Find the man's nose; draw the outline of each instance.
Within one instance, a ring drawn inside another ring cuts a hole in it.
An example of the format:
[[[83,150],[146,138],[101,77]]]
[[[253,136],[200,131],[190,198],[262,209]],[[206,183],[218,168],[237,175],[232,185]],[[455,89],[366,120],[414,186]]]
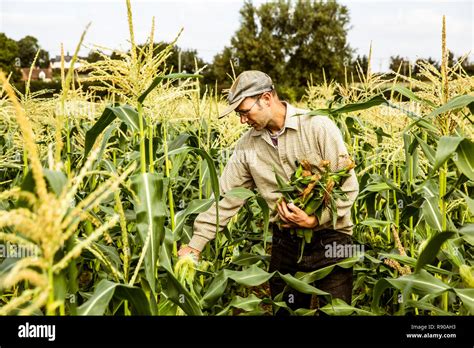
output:
[[[243,116],[240,116],[240,120],[242,124],[245,124],[248,120],[248,119],[245,115],[241,115]]]

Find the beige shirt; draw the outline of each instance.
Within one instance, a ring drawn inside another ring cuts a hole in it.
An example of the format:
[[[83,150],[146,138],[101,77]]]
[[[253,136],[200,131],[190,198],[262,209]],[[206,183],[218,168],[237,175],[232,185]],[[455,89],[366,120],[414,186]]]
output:
[[[329,160],[333,171],[342,169],[346,163],[340,155],[348,155],[347,150],[340,131],[332,120],[325,116],[305,116],[308,110],[298,109],[285,102],[287,108],[283,135],[278,136],[278,146],[274,146],[267,130],[258,131],[254,129],[247,131],[238,142],[230,159],[223,171],[220,181],[220,189],[222,195],[234,188],[243,187],[250,189],[255,188],[266,201],[270,209],[274,209],[277,201],[281,194],[274,191],[278,189],[274,170],[287,182],[296,169],[295,161],[308,160],[315,169],[322,160]],[[347,178],[342,186],[342,190],[346,191],[348,200],[337,200],[337,213],[338,217],[335,230],[352,235],[351,207],[357,197],[359,188],[355,172],[351,169],[351,176]],[[216,212],[214,204],[209,210],[198,215],[194,223],[194,234],[188,246],[202,251],[207,242],[215,238],[216,230]],[[223,197],[219,203],[219,232],[225,227],[232,216],[236,214],[245,201],[237,198],[229,197]],[[331,216],[329,210],[325,210],[315,231],[332,227]],[[302,116],[293,116],[297,114]]]

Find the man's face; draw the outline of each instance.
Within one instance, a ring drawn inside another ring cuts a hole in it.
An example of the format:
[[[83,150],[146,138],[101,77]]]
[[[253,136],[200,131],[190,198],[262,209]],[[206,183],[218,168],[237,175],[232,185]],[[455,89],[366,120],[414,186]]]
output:
[[[256,130],[261,130],[266,128],[272,116],[269,106],[265,105],[265,103],[261,100],[268,97],[263,94],[256,97],[251,97],[245,98],[239,106],[234,110],[240,118],[242,124],[246,123],[252,127]]]

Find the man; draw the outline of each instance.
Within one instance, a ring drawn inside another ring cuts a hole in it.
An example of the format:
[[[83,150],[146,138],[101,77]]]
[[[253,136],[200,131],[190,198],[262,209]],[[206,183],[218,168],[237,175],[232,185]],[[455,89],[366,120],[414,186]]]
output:
[[[317,216],[309,216],[302,210],[291,203],[283,202],[276,204],[281,195],[275,192],[278,188],[275,176],[275,170],[282,178],[289,179],[296,168],[296,161],[308,160],[315,169],[322,160],[330,160],[332,170],[342,168],[346,162],[342,158],[348,155],[339,128],[326,116],[306,117],[307,110],[297,109],[288,103],[279,99],[271,79],[267,74],[259,71],[245,71],[237,77],[229,92],[228,98],[229,106],[220,117],[235,111],[242,122],[252,127],[239,141],[220,178],[221,193],[225,193],[236,187],[256,188],[271,208],[276,207],[279,217],[283,222],[282,230],[272,223],[273,233],[270,272],[277,270],[283,274],[314,271],[337,262],[344,258],[326,257],[327,246],[351,244],[352,224],[350,216],[350,209],[358,193],[358,185],[354,169],[341,188],[347,192],[348,200],[337,200],[337,221],[334,231],[329,210],[323,213],[319,222]],[[215,205],[207,211],[197,216],[194,225],[194,234],[188,246],[181,248],[179,252],[180,257],[193,252],[198,258],[206,243],[215,238],[216,224]],[[316,287],[331,294],[333,298],[340,298],[350,304],[352,289],[352,269],[335,267],[331,273],[315,283]],[[219,204],[219,231],[224,228],[232,216],[236,214],[245,201],[236,198],[223,197]],[[310,308],[312,295],[302,294],[290,288],[284,293],[284,299],[291,309]],[[298,262],[301,238],[291,235],[288,228],[310,228],[315,231],[311,243],[306,244],[302,259]],[[284,290],[286,283],[275,275],[270,281],[270,291],[273,298]],[[321,297],[319,305],[324,305],[327,301]],[[288,312],[280,310],[277,314],[287,314]]]

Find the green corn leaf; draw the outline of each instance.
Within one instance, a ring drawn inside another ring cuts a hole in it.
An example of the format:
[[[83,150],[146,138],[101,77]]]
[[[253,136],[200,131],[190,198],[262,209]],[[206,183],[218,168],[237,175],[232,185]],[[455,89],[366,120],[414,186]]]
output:
[[[426,142],[416,135],[415,136],[415,137],[420,145],[421,147],[423,152],[427,158],[430,163],[434,163],[435,161],[435,157],[436,153],[435,152]]]
[[[428,302],[424,302],[423,300],[406,300],[405,302],[404,300],[405,306],[405,308],[416,308],[424,310],[429,311],[437,315],[446,316],[453,316],[456,314],[449,312],[445,311]]]
[[[347,268],[351,267],[355,264],[361,260],[361,255],[357,255],[345,259],[341,261],[309,273],[301,272],[297,272],[295,275],[296,278],[307,283],[311,283],[317,280],[322,279],[332,272],[335,267]]]
[[[362,191],[361,193],[367,192],[378,192],[385,191],[390,189],[390,187],[386,182],[382,182],[380,183],[375,183],[367,185]]]
[[[377,106],[384,104],[387,105],[387,100],[381,95],[377,95],[365,101],[354,103],[347,104],[341,107],[334,109],[318,109],[310,112],[304,115],[312,116],[321,115],[335,115],[352,112],[364,110]]]
[[[461,191],[460,192],[461,194],[464,198],[466,202],[466,204],[471,214],[474,215],[474,199],[471,198],[465,194]]]
[[[233,271],[229,270],[225,273],[229,278],[242,285],[247,286],[256,286],[260,285],[265,282],[272,277],[274,273],[268,273],[263,270],[256,265],[252,265],[251,267],[242,271]]]
[[[247,297],[242,297],[238,296],[234,298],[231,302],[228,307],[233,307],[241,309],[247,311],[253,311],[257,309],[262,301],[262,299],[258,298],[255,294],[251,294]]]
[[[130,106],[125,104],[126,105],[118,105],[112,108],[111,108],[117,118],[118,118],[130,128],[131,130],[136,132],[139,131],[139,124],[138,113],[136,109]]]
[[[463,303],[468,309],[470,315],[474,315],[474,289],[455,289],[457,288],[453,289],[453,290]]]
[[[233,263],[240,266],[250,266],[260,261],[269,261],[270,257],[271,256],[265,255],[258,255],[250,253],[244,252],[243,251],[240,255],[232,259],[232,263]]]
[[[445,104],[438,108],[432,111],[428,116],[429,117],[434,117],[441,114],[451,110],[460,109],[460,108],[472,106],[474,103],[474,96],[466,95],[461,95],[453,98]]]
[[[257,197],[257,202],[260,207],[261,208],[264,222],[264,232],[263,236],[264,244],[264,250],[266,250],[268,232],[269,230],[269,226],[270,210],[268,205],[264,198],[259,195]]]
[[[464,139],[456,149],[456,154],[453,159],[458,168],[465,176],[474,181],[474,143],[468,139]]]
[[[194,214],[198,214],[207,211],[212,205],[216,201],[212,198],[208,199],[196,199],[190,202],[185,210],[179,211],[175,216],[175,228],[172,234],[179,235],[184,226],[186,220],[188,216]]]
[[[438,204],[438,197],[430,197],[425,199],[424,203],[422,205],[422,214],[429,226],[438,231],[442,231],[442,219],[440,210]]]
[[[349,305],[344,301],[342,299],[334,298],[331,303],[329,303],[320,309],[323,312],[329,315],[340,315],[347,316],[355,313],[359,315],[371,316],[376,315],[369,311],[363,310]]]
[[[435,162],[431,172],[434,172],[440,168],[456,151],[459,145],[464,139],[464,137],[443,136],[439,140],[435,157]]]
[[[279,276],[286,282],[288,286],[299,292],[307,294],[321,295],[330,296],[330,294],[317,288],[302,280],[298,279],[294,277],[289,274],[283,274],[278,272]]]
[[[450,289],[450,287],[439,279],[424,270],[420,270],[420,272],[415,274],[406,275],[395,279],[387,279],[388,282],[401,291],[405,291],[407,289],[413,289],[418,291],[423,294],[436,294],[438,295]]]
[[[370,227],[379,228],[383,228],[388,226],[392,223],[389,221],[385,221],[372,218],[368,218],[360,222],[361,225],[370,226]]]
[[[175,277],[173,273],[169,270],[165,269],[167,274],[167,279],[168,281],[166,287],[163,291],[170,300],[177,305],[188,315],[199,316],[203,315],[200,304],[194,297]]]
[[[434,103],[426,99],[421,98],[415,95],[412,91],[407,88],[400,85],[396,85],[391,88],[386,90],[387,91],[394,91],[410,99],[411,100],[419,102],[427,105],[432,107],[436,107]]]
[[[149,303],[147,298],[144,292],[141,288],[115,283],[109,280],[103,279],[96,286],[92,297],[79,307],[77,309],[78,315],[103,315],[107,309],[113,297],[124,300],[128,300],[132,307],[134,314],[139,315],[151,315]]]
[[[299,316],[309,316],[311,317],[315,315],[318,310],[319,309],[314,309],[300,308],[296,309],[298,310],[293,311],[293,314]]]
[[[150,235],[150,240],[148,248],[145,252],[145,271],[146,277],[152,289],[155,289],[156,279],[155,280],[156,269],[159,253],[159,249],[165,234],[164,223],[167,215],[166,206],[166,193],[168,181],[161,174],[150,173],[138,174],[132,177],[132,189],[136,192],[139,202],[135,201],[134,204],[137,217],[137,226],[143,247],[149,233]]]
[[[380,307],[380,301],[382,296],[386,289],[390,288],[391,284],[384,278],[382,278],[377,281],[373,289],[373,299],[371,305],[371,309],[373,313],[378,314],[383,314],[383,312],[381,308]]]
[[[227,270],[223,269],[214,278],[201,300],[201,305],[205,308],[209,308],[221,297],[225,290],[228,282],[228,278],[226,274]]]
[[[433,261],[440,250],[443,243],[447,240],[454,237],[457,234],[453,232],[442,232],[437,234],[430,239],[421,253],[418,258],[415,269],[415,273],[417,273],[426,265]]]
[[[165,237],[160,249],[159,254],[159,266],[164,268],[169,271],[172,272],[172,266],[171,262],[172,258],[172,251],[173,247],[174,237],[173,233],[168,229],[166,227],[165,232]]]
[[[59,197],[61,193],[67,182],[67,176],[62,172],[43,168],[43,174],[46,179],[47,183],[54,193]],[[36,184],[33,178],[31,169],[26,176],[21,185],[21,189],[28,192],[35,193],[36,188]]]
[[[469,243],[469,244],[474,245],[474,224],[467,224],[458,230],[462,238]]]
[[[106,128],[117,118],[118,118],[132,130],[138,130],[138,113],[133,107],[126,105],[121,105],[117,104],[112,106],[107,106],[100,117],[92,127],[86,132],[84,150],[84,159],[86,159],[88,154],[92,148],[97,138],[102,132]]]
[[[384,278],[379,280],[375,285],[373,293],[372,311],[377,314],[382,314],[380,306],[380,300],[382,295],[386,289],[393,287],[405,293],[410,293],[414,290],[423,295],[426,294],[437,296],[452,288],[423,269],[419,273],[402,276],[396,279]]]

